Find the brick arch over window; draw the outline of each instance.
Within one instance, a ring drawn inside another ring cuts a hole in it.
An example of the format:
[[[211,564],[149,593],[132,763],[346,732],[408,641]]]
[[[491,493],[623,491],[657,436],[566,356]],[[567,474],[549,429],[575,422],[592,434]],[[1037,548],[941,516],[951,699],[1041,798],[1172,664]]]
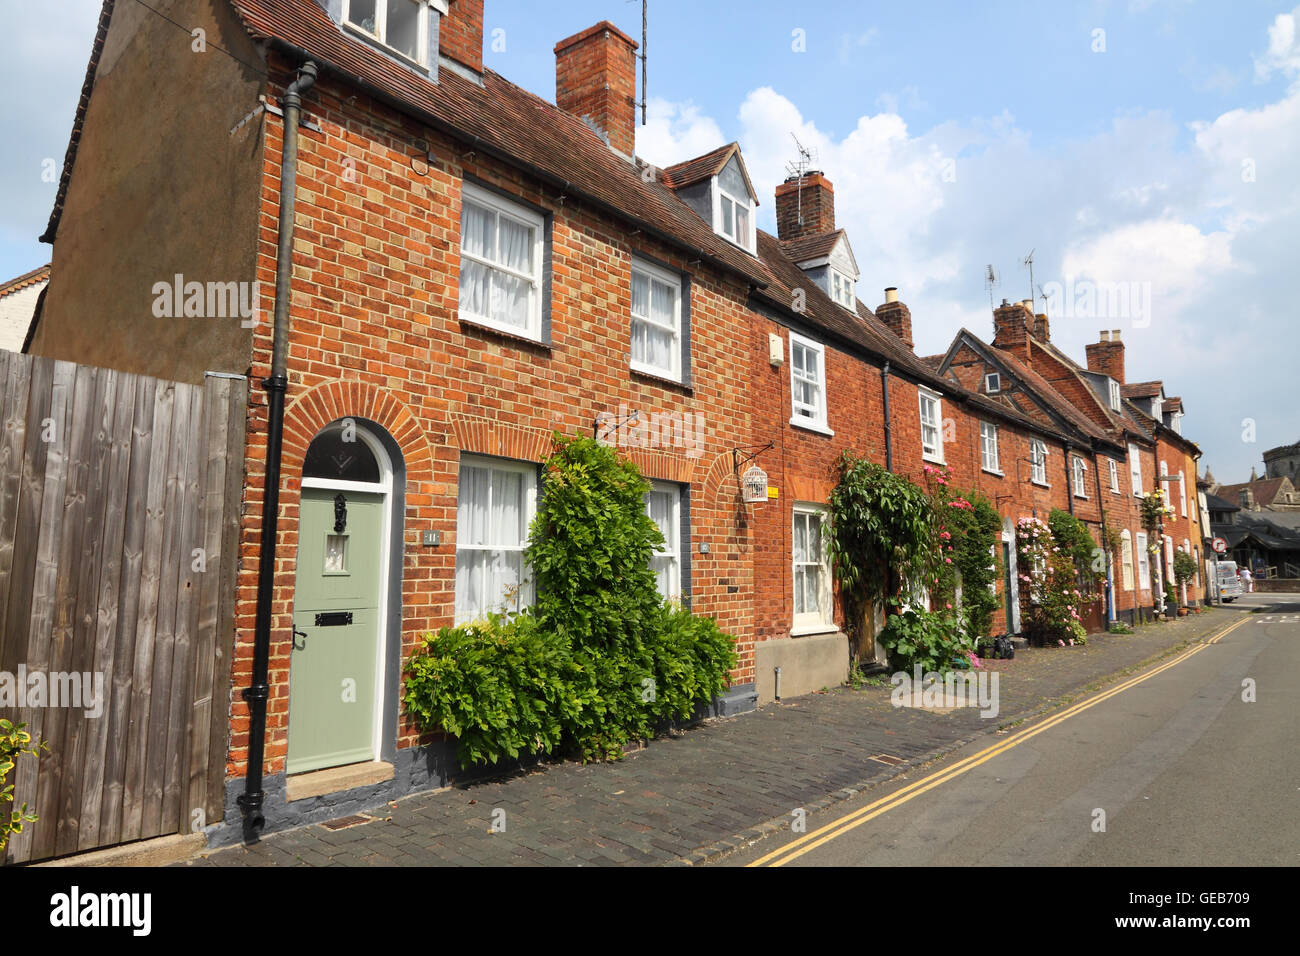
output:
[[[716,508],[720,511],[730,510],[735,512],[738,518],[746,513],[747,506],[742,501],[739,479],[735,471],[733,456],[731,450],[717,454],[707,469],[699,468],[697,474],[701,475],[699,482],[701,501],[708,506]]]
[[[382,388],[365,383],[336,381],[316,386],[295,397],[285,413],[282,459],[282,472],[296,478],[300,475],[308,447],[319,431],[334,421],[350,417],[369,420],[382,427],[401,449],[406,471],[406,482],[409,489],[427,493],[427,486],[432,484],[432,450],[416,417],[400,400]]]

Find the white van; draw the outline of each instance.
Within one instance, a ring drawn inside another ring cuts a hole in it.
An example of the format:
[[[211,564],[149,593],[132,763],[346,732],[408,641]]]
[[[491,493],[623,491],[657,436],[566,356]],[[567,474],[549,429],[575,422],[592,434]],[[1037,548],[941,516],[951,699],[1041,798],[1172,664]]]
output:
[[[1244,593],[1244,589],[1238,574],[1238,569],[1236,563],[1232,561],[1219,561],[1217,564],[1218,584],[1221,599],[1226,603],[1231,602]]]

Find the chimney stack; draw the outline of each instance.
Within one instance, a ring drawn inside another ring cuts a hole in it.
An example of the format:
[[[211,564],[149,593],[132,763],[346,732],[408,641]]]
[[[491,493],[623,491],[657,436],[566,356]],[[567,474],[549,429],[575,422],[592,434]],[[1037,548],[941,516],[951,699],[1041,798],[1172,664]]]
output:
[[[483,73],[484,0],[449,0],[449,13],[440,19],[438,27],[438,43],[440,55],[464,65],[477,74]]]
[[[1034,328],[1034,332],[1035,336],[1044,342],[1050,342],[1050,325],[1047,313],[1039,313],[1036,317]]]
[[[800,176],[791,176],[776,187],[775,198],[778,238],[784,241],[833,232],[835,227],[834,193],[832,183],[819,171],[809,171]]]
[[[1034,321],[1030,300],[1010,304],[1004,299],[1002,305],[994,310],[994,333],[993,346],[1010,352],[1026,362],[1030,362],[1030,336]]]
[[[1085,345],[1088,370],[1107,375],[1121,384],[1125,384],[1125,348],[1121,338],[1121,330],[1116,329],[1109,332],[1102,330],[1098,342]]]
[[[595,127],[614,151],[630,159],[635,155],[636,92],[635,61],[638,44],[606,20],[556,44],[556,104],[562,109],[586,120]]]
[[[903,343],[910,350],[914,349],[911,317],[909,308],[903,303],[899,301],[896,287],[887,287],[885,291],[885,302],[877,308],[876,315]]]

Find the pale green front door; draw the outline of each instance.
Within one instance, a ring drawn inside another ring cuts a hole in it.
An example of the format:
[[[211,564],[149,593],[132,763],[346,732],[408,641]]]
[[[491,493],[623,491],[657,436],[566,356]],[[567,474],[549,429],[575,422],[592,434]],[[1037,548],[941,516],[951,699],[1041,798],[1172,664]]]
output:
[[[295,633],[291,657],[287,773],[297,773],[374,759],[377,666],[380,644],[381,547],[384,498],[382,494],[304,488],[301,497],[298,556],[293,620]]]

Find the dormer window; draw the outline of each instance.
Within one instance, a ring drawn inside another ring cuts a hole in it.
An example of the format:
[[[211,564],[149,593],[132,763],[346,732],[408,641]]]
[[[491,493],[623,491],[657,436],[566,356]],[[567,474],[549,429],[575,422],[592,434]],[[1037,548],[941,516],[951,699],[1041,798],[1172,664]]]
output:
[[[1151,416],[1158,422],[1162,421],[1162,401],[1158,396],[1151,399]]]
[[[716,232],[747,251],[755,253],[754,212],[755,204],[734,155],[717,174],[714,181],[714,227]]]
[[[428,66],[428,42],[430,5],[444,14],[448,11],[445,0],[342,0],[342,21],[346,27],[409,62],[422,67]]]
[[[831,294],[834,301],[848,309],[856,311],[856,298],[854,282],[849,276],[835,269],[831,269]]]
[[[1117,412],[1121,410],[1121,390],[1118,381],[1108,379],[1109,393],[1109,405],[1112,410]]]

